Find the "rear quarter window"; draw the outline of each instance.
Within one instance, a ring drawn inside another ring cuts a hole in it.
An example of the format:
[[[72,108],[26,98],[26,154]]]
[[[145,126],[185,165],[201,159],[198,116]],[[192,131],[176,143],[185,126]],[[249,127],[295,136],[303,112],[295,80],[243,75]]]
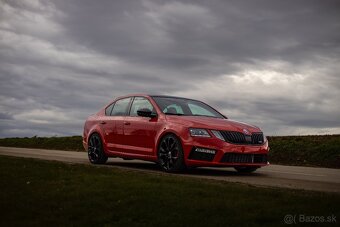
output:
[[[113,110],[114,103],[110,104],[105,110],[105,114],[106,116],[110,116],[111,114],[112,108]]]
[[[126,116],[128,111],[129,106],[131,99],[132,98],[124,98],[115,102],[114,106],[111,112],[111,116]]]

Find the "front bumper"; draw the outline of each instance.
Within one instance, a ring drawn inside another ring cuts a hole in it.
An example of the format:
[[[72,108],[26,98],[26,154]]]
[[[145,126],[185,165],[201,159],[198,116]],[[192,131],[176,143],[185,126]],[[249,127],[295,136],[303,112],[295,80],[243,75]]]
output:
[[[185,161],[187,166],[229,166],[233,167],[248,166],[254,166],[258,167],[265,166],[269,164],[268,159],[268,154],[269,148],[267,140],[263,145],[252,145],[246,144],[242,145],[236,144],[232,144],[221,140],[217,138],[213,138],[190,137],[187,141],[183,142],[183,146]]]

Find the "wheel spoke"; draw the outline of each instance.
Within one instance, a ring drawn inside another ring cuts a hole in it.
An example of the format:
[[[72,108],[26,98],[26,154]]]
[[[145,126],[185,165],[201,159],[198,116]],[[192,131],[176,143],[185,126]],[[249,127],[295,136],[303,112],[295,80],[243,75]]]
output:
[[[165,154],[166,152],[166,150],[164,148],[160,147],[160,153]]]
[[[179,157],[172,157],[171,159],[174,161],[172,162],[176,162],[178,158]]]
[[[98,147],[99,143],[99,142],[97,137],[94,137],[94,142],[96,147]]]
[[[167,150],[167,147],[165,142],[164,140],[161,144],[161,148],[164,150]]]
[[[171,150],[171,151],[175,149],[176,147],[177,149],[177,143],[175,140],[171,145],[169,150]]]
[[[172,158],[169,158],[168,163],[169,161],[169,166],[173,166],[174,163]]]
[[[169,149],[170,145],[170,138],[167,138],[166,141],[167,151]]]
[[[162,157],[167,157],[167,154],[161,153],[159,153],[159,156]]]

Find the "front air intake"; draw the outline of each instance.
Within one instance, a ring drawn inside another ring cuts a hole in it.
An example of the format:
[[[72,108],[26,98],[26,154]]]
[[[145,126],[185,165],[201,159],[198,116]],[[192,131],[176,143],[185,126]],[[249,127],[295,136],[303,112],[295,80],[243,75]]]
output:
[[[230,153],[225,153],[220,162],[225,163],[267,163],[268,159],[266,154],[248,154]]]

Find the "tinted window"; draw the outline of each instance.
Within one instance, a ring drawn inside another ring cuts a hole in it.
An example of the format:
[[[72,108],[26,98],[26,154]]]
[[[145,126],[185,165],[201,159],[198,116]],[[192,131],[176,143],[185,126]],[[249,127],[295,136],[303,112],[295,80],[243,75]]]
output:
[[[114,103],[112,103],[112,104],[108,106],[105,110],[105,114],[106,116],[110,116],[112,109],[114,105]]]
[[[214,114],[207,109],[200,106],[192,103],[188,103],[188,107],[189,107],[192,114],[195,115],[211,116],[215,116]]]
[[[163,111],[165,113],[175,113],[184,114],[183,110],[181,106],[177,104],[171,104],[167,106]]]
[[[145,108],[149,109],[154,112],[154,109],[151,103],[146,98],[142,97],[135,97],[135,98],[132,104],[130,112],[130,116],[138,116],[137,114],[137,110]]]
[[[151,98],[153,98],[163,113],[170,115],[177,115],[198,116],[203,116],[221,118],[225,118],[225,117],[215,110],[206,104],[202,102],[194,100],[189,99],[172,97],[167,97],[155,96]]]
[[[131,98],[123,98],[125,99],[121,99],[115,102],[114,106],[111,113],[112,116],[123,116],[127,115],[129,105]]]

